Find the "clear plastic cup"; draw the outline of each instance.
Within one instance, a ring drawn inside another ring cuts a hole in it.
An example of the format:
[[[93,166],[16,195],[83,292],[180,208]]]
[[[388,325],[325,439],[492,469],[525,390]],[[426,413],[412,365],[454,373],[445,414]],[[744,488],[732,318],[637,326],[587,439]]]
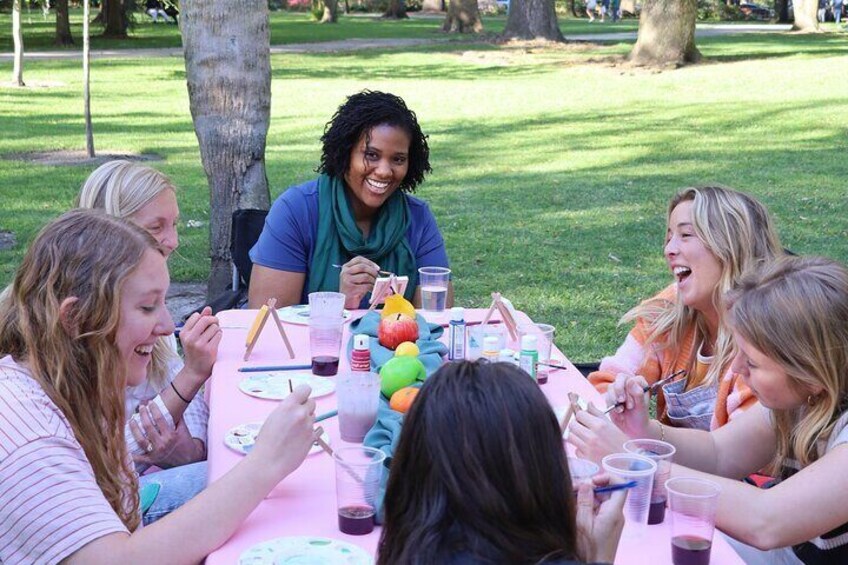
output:
[[[343,317],[345,298],[344,294],[336,292],[313,292],[308,295],[309,309],[309,319],[334,319]]]
[[[362,446],[336,447],[333,457],[335,462],[338,519],[340,531],[350,535],[364,535],[373,531],[374,519],[377,509],[377,497],[382,477],[385,454],[380,450]]]
[[[361,443],[376,421],[379,406],[380,390],[380,377],[378,373],[357,371],[343,374],[337,379],[336,393],[338,401],[338,414],[341,439],[346,442]]]
[[[419,275],[419,283],[421,294],[422,309],[431,312],[441,312],[445,310],[446,301],[451,271],[450,269],[441,267],[423,267],[418,269]]]
[[[545,324],[541,323],[537,324],[523,324],[518,326],[519,340],[519,344],[523,335],[535,335],[537,339],[538,362],[550,363],[552,346],[555,332],[555,327],[549,324]],[[545,384],[552,369],[544,365],[537,365],[537,382],[540,384]]]
[[[572,488],[576,491],[580,485],[586,482],[591,482],[593,476],[599,473],[600,469],[594,462],[584,459],[576,457],[568,457],[567,460],[572,483]]]
[[[320,376],[332,376],[337,374],[338,370],[344,324],[344,320],[341,316],[335,319],[328,318],[310,319],[309,324],[309,334],[312,369],[313,374]]]
[[[602,467],[610,476],[611,484],[626,483],[634,480],[637,484],[628,490],[624,511],[626,519],[636,525],[646,525],[649,513],[653,480],[657,467],[656,463],[647,457],[630,453],[619,453],[605,456],[602,460]]]
[[[670,478],[673,456],[676,451],[675,447],[670,443],[658,440],[646,439],[637,439],[628,441],[624,445],[625,451],[647,457],[657,463],[657,470],[654,477],[648,521],[649,526],[664,522],[667,497],[665,483]]]
[[[496,350],[499,351],[507,347],[506,334],[503,324],[480,324],[467,327],[468,345],[466,359],[472,361],[479,359],[482,355],[484,348],[484,338],[492,336],[497,337]]]
[[[705,479],[678,477],[668,480],[665,484],[668,495],[671,528],[672,560],[674,565],[709,565],[718,499],[721,489],[717,483]]]

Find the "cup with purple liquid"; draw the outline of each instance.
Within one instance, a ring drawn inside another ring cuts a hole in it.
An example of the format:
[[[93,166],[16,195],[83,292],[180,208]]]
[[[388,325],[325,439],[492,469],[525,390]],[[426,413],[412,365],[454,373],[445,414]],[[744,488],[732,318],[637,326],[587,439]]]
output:
[[[337,375],[344,323],[343,311],[345,298],[345,294],[334,292],[315,292],[309,294],[309,326],[310,346],[313,374],[320,376],[332,376]]]
[[[654,478],[647,524],[652,525],[663,523],[665,517],[667,494],[665,487],[666,481],[670,478],[672,462],[676,449],[672,444],[663,441],[648,439],[636,439],[625,442],[624,447],[625,451],[647,457],[657,463],[657,468]]]
[[[335,463],[338,518],[340,532],[352,535],[364,535],[373,531],[375,514],[377,509],[377,498],[382,477],[384,463],[386,456],[381,450],[362,446],[350,446],[335,448],[333,456]]]
[[[674,565],[709,565],[710,557],[718,499],[721,489],[717,483],[705,479],[680,477],[667,480],[665,484],[668,496],[672,541],[672,561]]]

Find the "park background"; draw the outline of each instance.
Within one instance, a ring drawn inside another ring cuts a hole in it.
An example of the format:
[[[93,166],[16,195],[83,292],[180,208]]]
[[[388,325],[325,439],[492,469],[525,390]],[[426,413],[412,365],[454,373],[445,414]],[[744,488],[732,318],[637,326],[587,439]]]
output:
[[[430,204],[445,238],[452,265],[458,306],[486,307],[491,291],[499,291],[535,320],[556,325],[558,346],[574,361],[590,361],[615,350],[627,330],[616,323],[626,310],[672,282],[662,254],[667,201],[679,188],[716,182],[754,194],[770,208],[785,246],[796,253],[823,255],[848,262],[848,34],[833,24],[824,24],[820,33],[760,32],[698,36],[702,62],[677,68],[652,69],[629,66],[623,60],[635,41],[615,36],[593,42],[503,42],[497,37],[506,24],[504,15],[483,16],[484,34],[445,35],[441,30],[442,16],[415,16],[403,21],[384,20],[377,14],[342,15],[336,25],[318,25],[307,12],[271,12],[270,42],[299,52],[272,54],[272,105],[265,159],[272,200],[288,187],[314,177],[324,125],[347,95],[369,88],[402,95],[429,136],[433,172],[415,194]],[[180,47],[178,27],[154,24],[140,12],[127,40],[106,40],[92,27],[92,48],[120,50],[113,56],[91,60],[92,124],[98,153],[158,155],[150,164],[170,176],[178,187],[180,247],[169,262],[173,281],[203,281],[209,273],[209,191],[189,110],[184,59],[172,52],[133,56],[132,48]],[[34,8],[23,13],[26,88],[0,87],[0,237],[9,247],[0,252],[0,285],[9,283],[29,241],[44,223],[71,207],[79,187],[97,164],[51,165],[39,161],[38,151],[74,157],[85,149],[81,60],[35,57],[54,48],[55,21]],[[559,26],[566,38],[636,31],[636,19],[594,25],[560,13]],[[10,15],[0,15],[0,79],[12,75]],[[317,53],[319,42],[348,40],[373,37],[386,41],[378,47]],[[71,9],[71,32],[78,42],[58,55],[79,51],[81,11]],[[421,44],[392,44],[391,39],[421,39]]]

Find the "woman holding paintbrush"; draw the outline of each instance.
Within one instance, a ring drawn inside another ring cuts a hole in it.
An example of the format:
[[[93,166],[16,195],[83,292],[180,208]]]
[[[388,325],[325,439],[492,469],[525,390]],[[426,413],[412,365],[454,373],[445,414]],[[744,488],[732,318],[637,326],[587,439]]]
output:
[[[426,203],[410,195],[430,171],[428,139],[422,132],[415,115],[398,96],[375,91],[363,91],[348,98],[329,122],[322,137],[323,149],[318,178],[285,191],[274,203],[258,241],[250,253],[253,264],[249,293],[249,307],[257,308],[273,297],[279,306],[306,303],[308,294],[317,291],[337,291],[346,295],[346,308],[368,308],[368,296],[381,271],[409,277],[405,297],[420,307],[420,294],[417,289],[418,267],[449,267],[443,238]],[[447,307],[452,305],[452,288],[448,287]]]
[[[734,413],[756,403],[753,393],[730,368],[735,349],[725,318],[722,297],[746,273],[782,254],[782,249],[766,208],[751,196],[728,188],[707,186],[683,189],[669,203],[664,255],[675,282],[659,294],[628,312],[621,321],[636,324],[614,356],[603,358],[598,371],[588,377],[600,392],[606,393],[609,406],[626,401],[622,383],[628,375],[640,375],[649,386],[656,384],[658,421],[666,426],[705,429],[715,428],[727,423]],[[607,432],[609,442],[624,441],[611,424],[596,432]]]

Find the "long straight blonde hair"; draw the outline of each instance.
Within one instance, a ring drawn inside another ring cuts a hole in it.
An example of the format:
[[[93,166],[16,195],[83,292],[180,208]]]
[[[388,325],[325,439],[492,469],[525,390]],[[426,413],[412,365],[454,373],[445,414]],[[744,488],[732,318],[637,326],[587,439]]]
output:
[[[119,218],[128,219],[167,189],[176,192],[175,187],[167,176],[153,168],[126,160],[113,160],[105,163],[92,172],[83,185],[78,196],[76,204],[77,208],[98,209],[103,210],[108,214]],[[159,338],[155,343],[147,378],[158,392],[167,384],[168,365],[176,358],[176,353],[165,338]]]
[[[815,257],[788,257],[765,267],[762,271],[744,277],[727,298],[729,305],[729,324],[754,348],[779,364],[786,372],[795,391],[807,399],[807,403],[794,410],[773,410],[773,421],[777,431],[778,447],[773,463],[778,471],[787,458],[795,458],[802,467],[816,460],[820,455],[817,445],[830,437],[834,424],[847,409],[848,391],[848,269],[833,261]],[[823,392],[814,396],[810,391],[819,389]]]
[[[141,228],[97,211],[73,209],[44,227],[30,246],[17,272],[11,289],[0,309],[0,352],[27,364],[32,376],[66,417],[92,468],[98,485],[113,509],[131,532],[139,525],[137,478],[128,456],[124,435],[126,367],[116,344],[123,284],[147,251],[162,252],[155,240]],[[77,298],[67,317],[59,318],[60,306],[66,298]]]
[[[712,302],[719,315],[719,325],[713,348],[714,359],[702,382],[687,382],[687,390],[706,383],[716,383],[735,354],[735,346],[724,321],[723,295],[734,287],[742,275],[783,254],[782,248],[767,209],[752,196],[729,188],[718,186],[703,186],[683,189],[670,200],[667,215],[667,222],[676,207],[684,201],[692,201],[692,222],[695,233],[721,265],[721,278],[712,295]],[[689,327],[695,326],[695,344],[707,339],[709,334],[704,315],[683,303],[679,296],[675,302],[660,300],[648,300],[630,310],[622,319],[622,323],[641,318],[648,322],[649,334],[647,342],[662,349],[679,350]],[[694,374],[690,367],[689,375]]]

